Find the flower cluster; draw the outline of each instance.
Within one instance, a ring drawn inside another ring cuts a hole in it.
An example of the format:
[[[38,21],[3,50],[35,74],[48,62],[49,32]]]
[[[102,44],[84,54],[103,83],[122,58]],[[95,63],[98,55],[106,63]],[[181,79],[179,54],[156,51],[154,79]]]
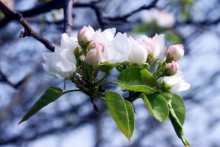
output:
[[[51,53],[44,53],[43,56],[45,62],[43,65],[45,70],[53,74],[62,79],[69,79],[77,69],[77,66],[85,65],[81,63],[84,63],[89,66],[98,67],[102,63],[106,64],[110,64],[127,63],[135,65],[145,65],[143,64],[153,65],[153,63],[159,63],[159,65],[154,74],[163,84],[165,88],[173,92],[181,91],[189,89],[189,84],[184,81],[181,73],[179,69],[178,61],[183,57],[184,53],[184,48],[182,44],[175,45],[171,45],[166,49],[165,45],[164,36],[163,34],[159,35],[156,34],[153,38],[141,35],[136,38],[129,36],[125,33],[116,32],[116,28],[107,29],[103,31],[99,30],[95,31],[92,27],[88,26],[84,26],[78,33],[77,38],[69,37],[65,33],[61,35],[61,40],[60,45],[55,48],[55,52]]]
[[[165,28],[168,28],[173,26],[175,22],[175,17],[170,13],[164,10],[152,9],[151,10],[147,10],[142,12],[141,19],[144,23],[155,23],[157,26]]]
[[[87,95],[90,99],[93,105],[94,110],[98,112],[98,108],[93,99],[100,99],[106,102],[109,111],[116,124],[123,134],[130,140],[133,133],[135,124],[134,113],[134,107],[133,102],[138,99],[142,99],[148,109],[154,118],[163,123],[169,117],[178,136],[182,141],[184,145],[188,147],[189,144],[184,135],[182,126],[184,122],[185,114],[185,107],[181,97],[174,92],[183,91],[189,89],[190,85],[184,81],[178,62],[184,55],[184,47],[180,44],[165,47],[164,34],[156,34],[153,38],[142,35],[135,37],[128,36],[126,33],[116,33],[116,28],[107,29],[103,31],[99,30],[95,31],[91,26],[84,26],[78,33],[77,38],[70,37],[65,33],[61,35],[60,45],[56,47],[54,53],[43,53],[43,58],[45,62],[43,65],[46,71],[64,80],[70,79],[77,89],[73,89],[64,91],[61,88],[52,86],[48,88],[42,96],[23,117],[20,123],[28,119],[36,113],[42,108],[67,93],[80,91]],[[126,97],[115,91],[105,88],[105,84],[113,84],[120,87],[126,92],[128,92]],[[111,74],[113,68],[117,69],[119,73],[116,81],[105,81]]]

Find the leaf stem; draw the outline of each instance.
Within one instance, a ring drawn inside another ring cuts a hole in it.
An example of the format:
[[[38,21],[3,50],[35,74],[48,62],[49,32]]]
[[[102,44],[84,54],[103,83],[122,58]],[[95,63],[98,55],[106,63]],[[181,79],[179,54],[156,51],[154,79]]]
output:
[[[78,89],[73,89],[75,90],[70,90],[63,92],[63,95],[68,93],[73,92],[82,91]]]

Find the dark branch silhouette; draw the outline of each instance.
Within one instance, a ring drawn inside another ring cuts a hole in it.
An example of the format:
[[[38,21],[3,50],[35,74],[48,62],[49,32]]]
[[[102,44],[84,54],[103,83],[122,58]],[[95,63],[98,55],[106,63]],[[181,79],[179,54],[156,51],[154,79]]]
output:
[[[33,30],[26,20],[23,17],[20,13],[14,11],[9,8],[1,1],[0,2],[0,8],[7,16],[9,15],[19,22],[24,28],[24,31],[21,32],[20,37],[32,36],[33,37],[45,45],[50,51],[54,51],[55,45],[39,34]]]

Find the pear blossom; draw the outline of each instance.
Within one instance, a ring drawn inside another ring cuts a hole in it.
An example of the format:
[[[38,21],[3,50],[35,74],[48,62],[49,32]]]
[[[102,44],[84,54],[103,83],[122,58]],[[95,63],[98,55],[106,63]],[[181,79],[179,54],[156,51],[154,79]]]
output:
[[[132,63],[142,64],[146,62],[148,54],[147,50],[145,49],[143,44],[141,43],[143,42],[139,42],[135,40],[131,37],[129,39],[129,45],[130,51],[128,59],[129,62]]]
[[[152,10],[147,10],[142,12],[141,16],[141,20],[145,23],[150,23],[154,22],[160,27],[168,28],[173,26],[175,22],[175,18],[173,14],[168,12],[169,11],[154,9],[150,9]]]
[[[155,58],[163,54],[164,50],[165,43],[164,39],[164,35],[163,34],[157,35],[157,34],[152,38],[142,35],[139,40],[143,42],[144,45],[146,50],[147,50],[149,55],[153,56]]]
[[[76,38],[72,37],[69,37],[66,33],[62,33],[64,34],[61,34],[61,40],[60,44],[61,48],[69,49],[73,51],[78,47],[78,43],[76,42]]]
[[[116,30],[115,28],[109,28],[111,29],[107,29],[102,32],[100,29],[97,31],[95,33],[93,37],[93,41],[92,41],[94,44],[98,44],[103,46],[103,61],[107,61],[107,53],[108,51],[106,50],[110,50],[107,48],[110,48],[111,44],[111,42],[114,38]]]
[[[96,66],[102,61],[102,55],[103,49],[104,47],[100,44],[96,43],[94,46],[96,47],[92,49],[87,53],[86,58],[85,60],[87,64],[91,65]]]
[[[184,46],[182,44],[178,44],[176,45],[172,45],[168,47],[167,54],[167,59],[170,60],[179,61],[182,57],[183,59],[184,53]]]
[[[93,40],[93,43],[98,43],[102,45],[103,47],[103,61],[105,61],[113,63],[122,62],[127,60],[129,53],[129,40],[126,34],[118,33],[115,36],[116,29],[114,28],[110,28],[112,29],[107,29],[102,32],[99,30],[95,32]]]
[[[86,27],[88,26],[84,26],[78,33],[77,37],[79,42],[87,43],[93,40],[94,33],[95,33],[94,29],[90,26]]]
[[[111,42],[114,38],[116,30],[115,28],[109,28],[111,29],[107,29],[102,32],[101,32],[100,28],[98,31],[96,31],[93,37],[93,43],[98,43],[103,45],[104,46],[104,50],[110,46]]]
[[[118,32],[113,40],[112,40],[110,45],[105,49],[104,50],[104,56],[106,60],[107,61],[111,63],[114,63],[123,62],[127,60],[130,52],[129,44],[129,40],[126,34],[125,33],[123,34],[119,32],[119,34]]]
[[[55,75],[56,76],[61,79],[66,79],[70,78],[73,73],[76,69],[76,59],[74,54],[72,50],[59,47],[56,47],[54,52],[50,53],[44,53],[42,54],[43,58],[46,61],[43,64],[44,69],[48,72]]]
[[[177,92],[188,90],[190,88],[190,84],[184,81],[183,76],[181,72],[178,72],[178,73],[172,76],[168,76],[164,77],[161,79],[162,83],[164,83],[166,88],[167,87],[171,89],[169,90],[174,93]]]
[[[170,75],[174,75],[178,72],[179,68],[179,64],[177,62],[173,61],[171,62],[173,63],[168,63],[166,66],[166,72]]]

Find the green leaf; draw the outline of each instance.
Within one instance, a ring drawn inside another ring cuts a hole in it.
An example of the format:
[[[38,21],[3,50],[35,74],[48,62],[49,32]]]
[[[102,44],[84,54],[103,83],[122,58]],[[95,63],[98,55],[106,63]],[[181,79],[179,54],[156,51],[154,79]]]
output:
[[[146,95],[143,94],[141,95],[143,100],[145,104],[148,108],[151,113],[154,117],[156,119],[161,122],[164,122],[167,118],[169,114],[169,111],[167,102],[163,96],[159,94],[150,94],[146,96]]]
[[[185,110],[186,112],[184,102],[182,98],[178,95],[176,94],[172,94],[171,105],[178,119],[181,124],[182,125],[183,125],[185,118]]]
[[[118,77],[118,81],[117,84],[121,87],[128,90],[139,92],[146,92],[150,93],[151,92],[155,92],[158,87],[158,83],[157,81],[150,72],[146,69],[138,67],[130,67],[122,71]]]
[[[27,120],[35,114],[44,107],[50,103],[58,99],[63,94],[62,89],[61,89],[57,87],[52,86],[48,88],[43,95],[43,96],[40,97],[40,99],[38,99],[35,103],[28,111],[23,117],[19,123],[19,124]]]
[[[136,92],[140,92],[149,93],[157,91],[156,90],[148,86],[142,85],[125,85],[118,83],[117,83],[120,87],[124,89],[129,90]]]
[[[109,108],[110,113],[116,124],[123,134],[130,140],[131,137],[133,133],[134,129],[134,112],[133,108],[132,103],[126,100],[124,100],[122,96],[116,92],[112,91],[107,91],[106,94],[105,99],[107,104],[108,110]]]
[[[172,94],[167,92],[163,92],[159,93],[167,100],[167,102],[172,99]]]
[[[98,68],[99,68],[100,71],[108,73],[108,72],[112,72],[111,71],[114,67],[116,65],[109,63],[104,63],[106,62],[102,63],[101,63]]]
[[[173,108],[171,101],[168,102],[169,110],[169,117],[176,133],[179,138],[180,138],[183,143],[185,147],[189,147],[190,145],[185,136],[184,137],[184,133],[181,122],[180,121],[176,114],[177,114]]]

